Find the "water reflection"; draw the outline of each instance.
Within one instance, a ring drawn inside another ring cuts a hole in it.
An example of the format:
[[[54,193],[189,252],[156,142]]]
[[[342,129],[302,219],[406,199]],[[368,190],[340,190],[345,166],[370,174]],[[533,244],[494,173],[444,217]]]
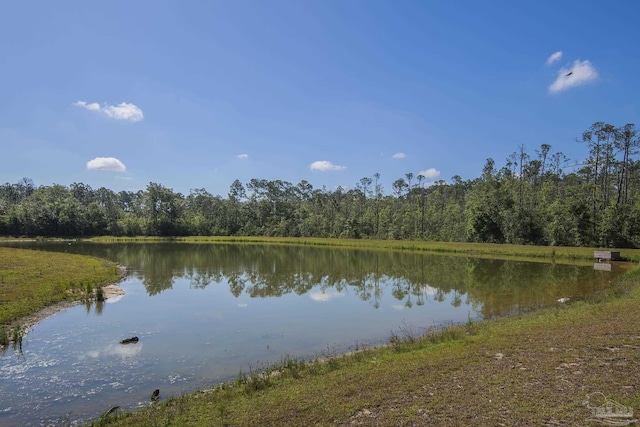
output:
[[[484,259],[453,256],[416,254],[385,251],[369,251],[329,248],[288,246],[166,243],[140,244],[107,244],[77,243],[70,245],[44,242],[31,245],[44,249],[87,254],[110,259],[125,265],[144,285],[148,295],[153,296],[173,288],[177,279],[188,279],[191,289],[204,289],[213,284],[227,283],[231,294],[236,297],[244,294],[254,298],[273,298],[290,294],[303,295],[309,293],[315,301],[327,301],[345,294],[356,295],[377,310],[385,292],[389,292],[404,308],[423,305],[429,300],[443,302],[449,294],[453,294],[451,304],[455,307],[468,303],[484,318],[514,313],[550,304],[560,297],[584,298],[598,289],[609,286],[617,275],[610,272],[593,271],[583,266]],[[95,313],[102,314],[102,306],[95,306]],[[620,267],[616,265],[612,270],[620,274]]]

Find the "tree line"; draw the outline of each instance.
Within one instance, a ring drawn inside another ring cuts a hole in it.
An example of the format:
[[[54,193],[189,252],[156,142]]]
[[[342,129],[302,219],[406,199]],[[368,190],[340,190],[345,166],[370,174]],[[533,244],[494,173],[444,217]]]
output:
[[[571,246],[640,247],[640,162],[635,159],[640,143],[635,126],[630,124],[619,127],[597,121],[576,140],[588,148],[589,155],[584,161],[572,162],[561,152],[554,152],[549,144],[543,144],[531,154],[521,144],[499,168],[493,159],[487,159],[480,176],[472,180],[464,180],[456,174],[449,182],[442,180],[426,185],[425,176],[409,173],[392,181],[390,193],[384,191],[380,174],[362,178],[351,188],[315,188],[306,179],[296,184],[280,180],[252,179],[244,184],[238,180],[233,181],[225,198],[202,189],[192,189],[187,196],[153,181],[144,190],[115,192],[103,187],[96,189],[82,183],[37,187],[26,177],[17,183],[0,185],[0,235],[76,237],[105,235],[124,236],[147,235],[158,236],[209,235],[238,236],[275,236],[436,240]]]

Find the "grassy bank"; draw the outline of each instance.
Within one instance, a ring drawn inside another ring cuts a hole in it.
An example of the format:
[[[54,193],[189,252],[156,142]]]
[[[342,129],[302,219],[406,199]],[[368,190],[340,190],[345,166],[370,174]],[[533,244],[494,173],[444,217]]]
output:
[[[86,256],[41,251],[7,248],[0,247],[0,325],[6,325],[24,316],[37,312],[45,307],[60,301],[79,299],[83,297],[87,290],[115,282],[119,279],[119,271],[116,265],[110,262]]]
[[[168,238],[158,237],[99,237],[91,239],[92,241],[109,243],[118,242],[137,242],[142,243],[163,242],[206,243],[221,243],[250,244],[259,243],[358,248],[365,249],[400,250],[422,252],[429,252],[468,255],[494,258],[498,257],[567,260],[579,260],[592,261],[594,248],[558,247],[472,243],[448,242],[438,242],[395,240],[336,239],[320,238],[286,238],[264,237],[193,236]],[[640,249],[607,249],[621,252],[622,256],[629,261],[640,262]]]
[[[350,355],[305,363],[291,358],[267,369],[264,374],[240,375],[236,381],[205,391],[165,400],[132,413],[106,416],[95,424],[125,426],[143,426],[348,425],[429,425],[448,426],[471,425],[489,426],[506,425],[586,425],[593,411],[582,403],[588,400],[591,408],[604,403],[602,395],[626,406],[640,408],[640,329],[640,268],[628,272],[615,291],[596,302],[564,304],[526,315],[427,331],[408,325],[383,348],[363,349]]]

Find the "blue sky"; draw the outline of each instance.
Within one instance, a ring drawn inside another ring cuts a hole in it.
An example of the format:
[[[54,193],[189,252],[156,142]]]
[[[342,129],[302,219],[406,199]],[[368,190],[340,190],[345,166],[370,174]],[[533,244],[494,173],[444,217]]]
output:
[[[252,178],[310,182],[316,188],[354,187],[360,178],[378,173],[385,192],[390,193],[392,182],[409,172],[426,176],[425,181],[477,178],[488,156],[499,166],[522,144],[530,155],[545,142],[575,161],[587,158],[587,148],[574,140],[596,120],[614,124],[639,123],[640,57],[638,53],[640,1],[565,1],[273,1],[25,1],[4,2],[0,16],[0,182],[16,183],[23,177],[32,178],[36,185],[83,183],[116,191],[144,189],[149,182],[157,182],[185,194],[197,187],[225,197],[234,179],[247,183]]]

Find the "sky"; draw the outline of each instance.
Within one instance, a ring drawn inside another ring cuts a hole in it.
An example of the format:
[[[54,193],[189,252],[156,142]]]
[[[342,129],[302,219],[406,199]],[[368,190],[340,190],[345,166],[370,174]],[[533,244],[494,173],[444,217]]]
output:
[[[638,51],[640,2],[634,0],[600,1],[454,1],[362,0],[90,1],[5,1],[0,9],[0,183],[15,183],[27,176],[38,186],[79,182],[116,191],[138,191],[154,181],[183,194],[201,188],[226,198],[231,183],[238,178],[245,185],[251,178],[311,183],[314,188],[354,188],[361,178],[379,173],[384,192],[390,195],[393,182],[409,173],[422,174],[426,184],[458,175],[464,179],[477,179],[487,158],[493,158],[499,168],[521,144],[533,158],[541,144],[550,144],[552,152],[560,151],[575,163],[588,158],[588,148],[575,140],[597,120],[620,126],[640,122],[640,55]]]

